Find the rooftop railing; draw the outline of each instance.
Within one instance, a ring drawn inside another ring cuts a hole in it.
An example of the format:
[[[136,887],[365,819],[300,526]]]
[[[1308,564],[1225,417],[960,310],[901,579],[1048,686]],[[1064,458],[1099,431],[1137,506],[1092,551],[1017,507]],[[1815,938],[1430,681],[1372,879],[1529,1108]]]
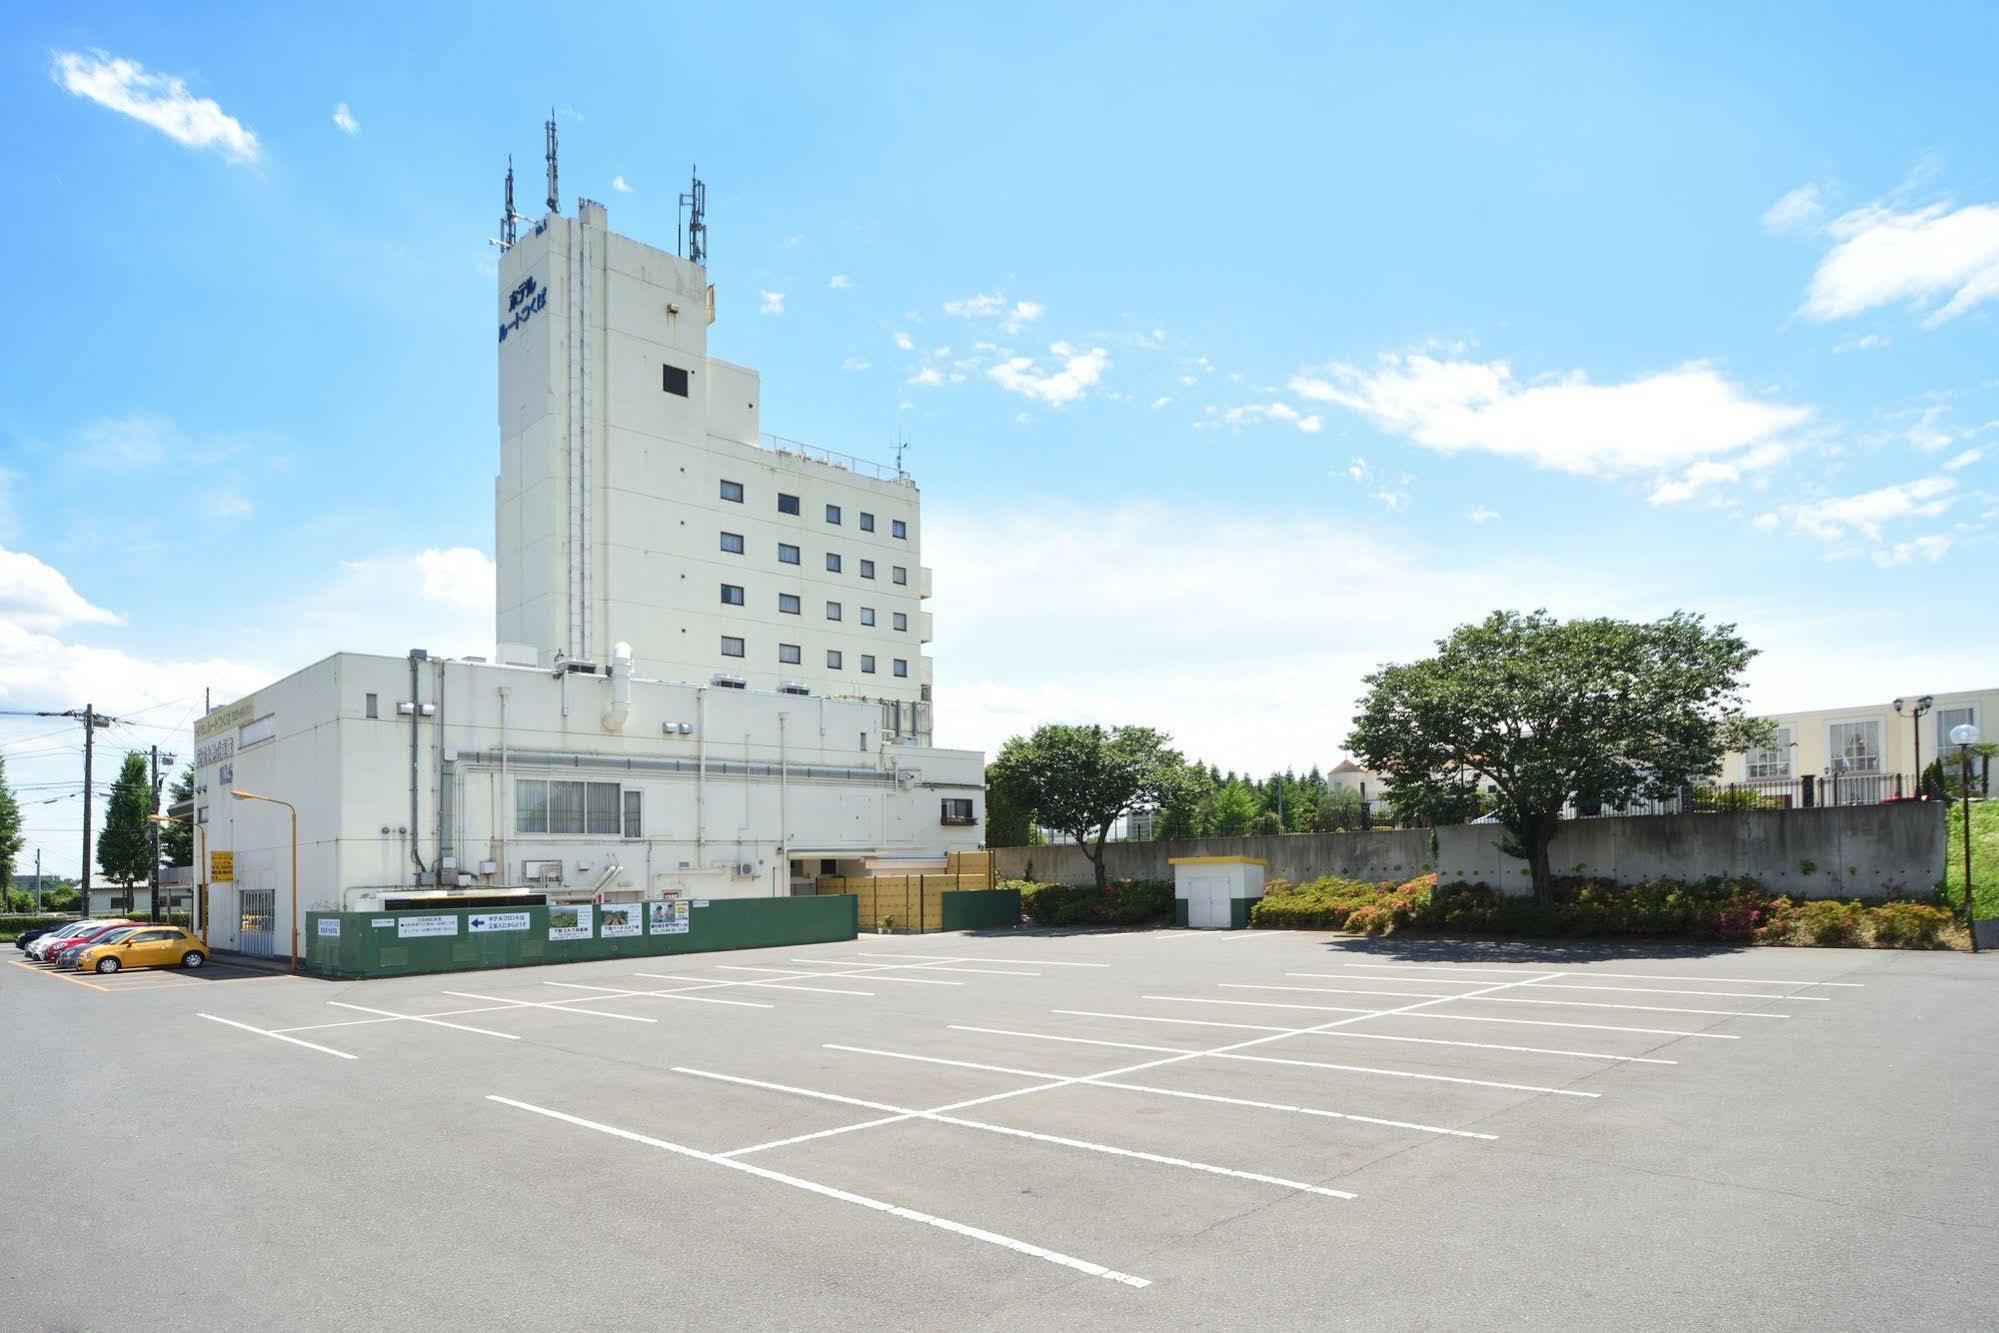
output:
[[[896,468],[840,452],[821,448],[767,432],[760,432],[763,447],[777,453],[791,455],[850,471],[858,475],[896,484],[914,485],[908,474]]]

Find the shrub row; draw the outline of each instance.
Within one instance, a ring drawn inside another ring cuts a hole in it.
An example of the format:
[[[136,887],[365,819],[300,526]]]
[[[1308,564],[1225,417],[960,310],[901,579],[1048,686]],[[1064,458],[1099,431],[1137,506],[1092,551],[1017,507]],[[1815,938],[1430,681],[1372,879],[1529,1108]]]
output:
[[[1171,882],[1124,880],[1113,881],[1104,890],[1019,880],[1006,881],[998,887],[1020,890],[1024,917],[1039,925],[1133,926],[1171,923],[1174,911],[1174,888]]]
[[[1820,900],[1800,902],[1767,892],[1750,879],[1712,879],[1694,885],[1665,880],[1621,887],[1591,880],[1559,880],[1549,903],[1509,897],[1490,887],[1459,884],[1436,886],[1434,875],[1400,884],[1351,881],[1331,877],[1296,886],[1275,881],[1251,913],[1251,926],[1333,929],[1380,935],[1407,928],[1485,935],[1568,936],[1645,936],[1777,945],[1854,946],[1930,949],[1955,947],[1961,931],[1950,912],[1936,905],[1900,900],[1883,902]]]

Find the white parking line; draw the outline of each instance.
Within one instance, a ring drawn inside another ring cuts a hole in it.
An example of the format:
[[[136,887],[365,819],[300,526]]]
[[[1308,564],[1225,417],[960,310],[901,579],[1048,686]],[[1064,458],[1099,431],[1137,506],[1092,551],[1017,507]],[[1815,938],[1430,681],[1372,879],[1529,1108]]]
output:
[[[355,1055],[319,1045],[277,1032],[257,1028],[250,1025],[204,1012],[199,1012],[197,1016],[216,1022],[292,1044],[349,1060],[358,1059]]]
[[[833,963],[869,972],[869,979],[907,984],[917,984],[937,986],[965,986],[966,982],[942,979],[890,976],[879,970],[879,966],[854,963],[839,963],[835,960],[802,960],[794,958],[790,961],[804,961]],[[794,975],[815,975],[829,978],[843,976],[859,976],[860,972],[838,973],[798,973],[792,969],[756,968],[737,966],[734,970],[769,972],[790,972]]]
[[[1607,1031],[1647,1035],[1739,1040],[1739,1035],[1730,1034],[1569,1022],[1466,1015],[1453,1013],[1422,1013],[1407,1016],[1438,1020],[1512,1024]],[[1141,996],[1148,1000],[1316,1011],[1351,1012],[1340,1007],[1257,1001],[1154,995]],[[1400,1011],[1386,1010],[1367,1013],[1395,1014]],[[1458,1000],[1464,996],[1441,997]]]
[[[866,958],[893,958],[935,962],[1012,962],[1032,966],[1063,966],[1093,968],[1108,968],[1113,965],[1106,963],[1050,960],[1033,958],[911,955],[898,953],[862,955]]]
[[[1085,1085],[1284,1112],[1410,1129],[1434,1134],[1494,1141],[1496,1135],[1307,1107],[1095,1078],[1085,1078]],[[1043,1079],[1066,1077],[1042,1071],[1029,1071],[972,1062],[827,1043],[828,1049]],[[1261,1059],[1265,1057],[1225,1057],[1220,1058]]]
[[[547,1009],[562,1013],[583,1014],[617,1020],[651,1024],[657,1022],[654,1018],[587,1009],[564,1004],[537,1002],[496,997],[481,994],[452,991],[441,992],[455,997],[478,999],[501,1005]]]
[[[1720,1011],[1709,1009],[1604,1002],[1574,1001],[1509,997],[1493,997],[1483,1002],[1494,1003],[1546,1005],[1664,1013],[1693,1014],[1770,1019],[1782,1019],[1790,1016],[1762,1011]],[[1348,989],[1235,983],[1221,983],[1224,988],[1302,992],[1309,993],[1367,995],[1408,995],[1410,993],[1362,991]],[[1773,1003],[1786,1001],[1786,997],[1772,995],[1757,997]],[[1559,987],[1536,987],[1542,990],[1563,989]],[[1309,976],[1313,974],[1285,974],[1291,976]]]
[[[1278,1034],[1349,1037],[1416,1044],[1437,1045],[1617,1061],[1674,1065],[1677,1060],[1587,1052],[1378,1034],[1326,1030],[1322,1028],[1291,1028],[1282,1026],[1089,1011],[1054,1010],[1061,1014],[1113,1018],[1156,1023],[1264,1031]],[[1052,1040],[1084,1040],[1076,1038],[1050,1038]],[[1037,1036],[1042,1034],[1015,1033],[1024,1036]],[[1432,1075],[1411,1075],[1415,1077],[1443,1077]],[[1000,1031],[996,1029],[977,1029],[984,1031]]]
[[[717,982],[694,976],[638,972],[631,975],[652,979],[667,979],[696,983],[685,988],[691,990],[744,986],[781,989],[813,993],[871,997],[877,992],[815,986],[789,982],[749,980],[737,980]],[[678,992],[662,991],[661,994],[673,994]]]
[[[1306,1035],[1430,1045],[1583,1058],[1614,1062],[1674,1065],[1679,1063],[1676,1059],[1547,1048],[1537,1048],[1505,1044],[1485,1043],[1448,1039],[1438,1039],[1388,1034],[1312,1029],[1298,1035]]]
[[[545,985],[563,988],[586,990],[621,997],[656,997],[739,1007],[776,1008],[769,1004],[701,995],[686,994],[681,990],[672,990],[616,988],[578,983],[544,981]],[[700,990],[722,985],[733,985],[739,983],[703,983],[683,988],[687,990]],[[656,977],[661,974],[640,974],[633,975]],[[666,977],[679,980],[684,978]]]
[[[1721,998],[1746,998],[1792,1002],[1832,1003],[1829,998],[1803,995],[1621,986],[1593,986],[1557,981],[1531,983],[1536,990],[1585,990],[1618,993],[1661,994]],[[1286,976],[1304,978],[1343,980],[1379,979],[1370,974],[1299,972],[1288,972]],[[1408,984],[1433,984],[1476,985],[1484,983],[1474,980],[1418,979]]]
[[[1598,977],[1633,980],[1708,981],[1718,984],[1762,984],[1801,987],[1831,986],[1862,989],[1864,983],[1786,979],[1763,979],[1739,977],[1710,977],[1667,974],[1629,974],[1578,968],[1556,974],[1560,978]],[[1517,975],[1523,970],[1532,970],[1529,964],[1517,969],[1504,969],[1454,965],[1444,966],[1352,963],[1348,966],[1367,970],[1479,973],[1502,975]]]
[[[433,1017],[403,1014],[340,1001],[328,1001],[328,1005],[382,1016],[387,1019],[408,1021],[426,1024],[509,1040],[519,1040],[517,1035],[446,1021]]]
[[[1003,1235],[761,1167],[513,1099],[489,1094],[487,1100],[690,1158],[750,1174],[757,1177],[930,1226],[1132,1287],[1149,1286],[1149,1280]]]
[[[1042,973],[1008,969],[977,967],[951,966],[936,962],[919,962],[892,964],[880,963],[869,963],[836,959],[822,960],[829,965],[854,967],[864,970],[920,970],[928,972],[940,972],[991,975],[1042,976]]]
[[[1353,1193],[1284,1178],[1180,1158],[1043,1133],[940,1113],[903,1107],[821,1091],[675,1065],[673,1072],[886,1112],[908,1118],[929,1120],[981,1131],[1192,1170],[1196,1172],[1231,1177],[1334,1198],[1354,1199]],[[741,1148],[728,1157],[749,1151]]]

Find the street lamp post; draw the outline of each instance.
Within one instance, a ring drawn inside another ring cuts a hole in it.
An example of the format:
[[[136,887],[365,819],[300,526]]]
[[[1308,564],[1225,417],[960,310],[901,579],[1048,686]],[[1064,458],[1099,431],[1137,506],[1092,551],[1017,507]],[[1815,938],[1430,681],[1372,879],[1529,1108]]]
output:
[[[290,812],[291,846],[291,937],[290,956],[292,969],[296,970],[298,963],[298,928],[297,823],[297,808],[290,803],[273,797],[233,789],[230,794],[234,799],[261,801],[285,807]]]
[[[1920,719],[1933,708],[1935,698],[1931,695],[1923,695],[1910,706],[1914,761],[1915,780],[1918,799],[1923,799],[1922,780],[1922,767],[1920,757]],[[1898,697],[1891,704],[1899,716],[1910,701]]]
[[[1953,728],[1948,739],[1960,748],[1961,778],[1959,797],[1962,809],[1965,915],[1972,953],[1978,952],[1975,915],[1973,907],[1972,848],[1970,801],[1971,747],[1980,743],[1981,733],[1977,726],[1967,723]]]

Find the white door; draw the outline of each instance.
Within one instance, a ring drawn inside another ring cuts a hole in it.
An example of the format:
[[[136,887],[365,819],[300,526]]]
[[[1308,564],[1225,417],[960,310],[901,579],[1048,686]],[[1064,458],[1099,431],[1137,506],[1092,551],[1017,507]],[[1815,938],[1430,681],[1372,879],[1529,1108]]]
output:
[[[1229,878],[1218,874],[1189,877],[1188,886],[1189,908],[1188,926],[1199,929],[1227,928],[1229,924]]]

